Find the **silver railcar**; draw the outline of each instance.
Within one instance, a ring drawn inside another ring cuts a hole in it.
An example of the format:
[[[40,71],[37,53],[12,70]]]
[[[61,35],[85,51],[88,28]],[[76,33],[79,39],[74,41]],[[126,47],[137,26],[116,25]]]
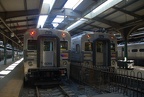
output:
[[[144,66],[143,64],[144,62],[144,42],[140,42],[138,43],[129,43],[127,46],[128,56],[128,60],[134,60],[134,64],[137,65],[139,65]],[[124,59],[124,45],[118,45],[117,49],[118,47],[118,59]]]
[[[96,32],[86,31],[78,35],[72,37],[71,44],[71,64],[75,64],[80,63],[84,66],[90,67],[97,66],[109,66],[115,68],[117,68],[117,44],[116,37],[112,34],[104,33],[100,32]]]
[[[69,52],[70,48],[71,38],[70,34],[66,31],[53,29],[41,28],[39,29],[30,29],[27,31],[26,32],[24,36],[24,69],[25,81],[30,80],[35,81],[39,80],[43,80],[43,79],[52,81],[56,79],[58,79],[63,76],[69,77],[69,64],[70,64],[68,60]]]
[[[6,47],[6,57],[8,58],[12,58],[12,48],[10,44],[7,44]],[[0,61],[4,59],[4,48],[3,41],[0,41]]]

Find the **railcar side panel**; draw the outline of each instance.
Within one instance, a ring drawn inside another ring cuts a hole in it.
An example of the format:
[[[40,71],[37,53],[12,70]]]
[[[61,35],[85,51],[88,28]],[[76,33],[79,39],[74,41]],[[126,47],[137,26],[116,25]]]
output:
[[[144,43],[142,42],[138,43],[131,43],[127,45],[128,56],[128,60],[134,60],[134,65],[137,65],[144,66],[143,62],[144,64]],[[118,45],[117,49],[118,47],[118,59],[124,59],[124,45]]]

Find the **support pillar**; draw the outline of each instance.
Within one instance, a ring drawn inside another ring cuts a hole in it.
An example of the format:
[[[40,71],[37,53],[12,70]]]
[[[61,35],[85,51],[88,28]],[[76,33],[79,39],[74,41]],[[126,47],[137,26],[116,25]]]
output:
[[[127,63],[128,57],[128,53],[127,46],[129,34],[128,32],[130,31],[130,28],[126,29],[124,29],[122,35],[123,33],[124,45],[124,61],[126,61]]]
[[[14,45],[12,43],[12,62],[14,62]]]
[[[7,63],[7,54],[6,47],[7,41],[5,37],[2,38],[4,38],[3,42],[4,48],[4,65],[8,64]]]
[[[124,60],[127,61],[128,57],[127,44],[127,39],[125,39],[124,50]]]

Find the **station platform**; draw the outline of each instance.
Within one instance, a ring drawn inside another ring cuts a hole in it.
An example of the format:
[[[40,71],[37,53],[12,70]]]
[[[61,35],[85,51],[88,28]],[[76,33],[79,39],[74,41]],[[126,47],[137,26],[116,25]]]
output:
[[[11,61],[13,60],[9,59],[7,61],[7,65],[2,64],[2,63],[1,61],[0,68],[0,97],[19,97],[19,95],[21,91],[21,89],[23,85],[23,63],[22,65],[23,58],[20,59],[13,62]]]

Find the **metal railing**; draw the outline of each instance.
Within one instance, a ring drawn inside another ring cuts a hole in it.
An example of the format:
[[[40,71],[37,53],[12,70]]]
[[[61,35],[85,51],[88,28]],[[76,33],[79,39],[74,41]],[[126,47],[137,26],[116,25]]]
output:
[[[116,92],[121,93],[128,96],[129,97],[144,97],[144,75],[143,73],[139,71],[137,72],[134,70],[116,69],[115,70],[109,67],[97,66],[82,66],[81,64],[75,65],[71,64],[71,77],[76,80],[80,82],[91,86],[98,90],[100,92],[104,92],[102,93],[109,92]]]

